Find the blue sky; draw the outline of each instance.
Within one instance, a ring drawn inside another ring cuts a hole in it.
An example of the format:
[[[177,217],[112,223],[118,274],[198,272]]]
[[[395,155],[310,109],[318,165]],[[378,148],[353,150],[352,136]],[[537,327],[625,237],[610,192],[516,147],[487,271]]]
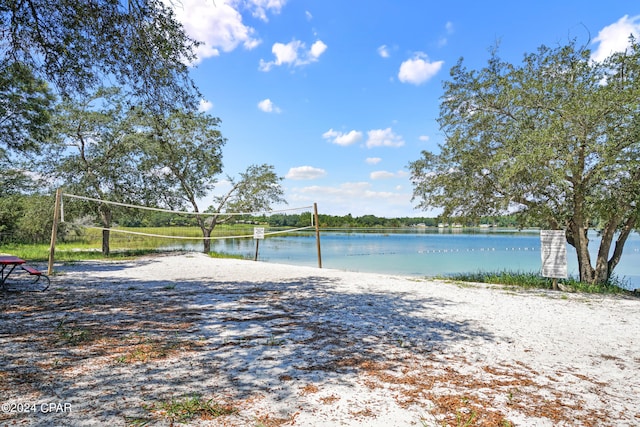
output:
[[[419,158],[422,150],[436,151],[444,140],[437,123],[443,81],[449,79],[449,71],[462,56],[468,69],[484,67],[491,47],[498,43],[501,58],[516,63],[542,44],[556,46],[574,38],[593,49],[595,59],[625,47],[629,34],[640,35],[640,2],[626,0],[592,1],[578,0],[532,1],[322,0],[184,0],[171,3],[190,36],[203,42],[191,73],[203,95],[201,109],[222,120],[221,131],[228,141],[223,151],[224,173],[236,176],[251,164],[270,163],[284,179],[282,183],[290,208],[318,203],[319,212],[333,215],[428,216],[438,213],[415,210],[407,164]],[[216,191],[226,191],[223,180]]]

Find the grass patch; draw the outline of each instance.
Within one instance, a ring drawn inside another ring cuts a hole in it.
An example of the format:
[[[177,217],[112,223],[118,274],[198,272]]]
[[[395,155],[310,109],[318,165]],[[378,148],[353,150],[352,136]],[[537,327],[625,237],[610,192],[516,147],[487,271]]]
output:
[[[203,399],[199,394],[193,395],[156,404],[142,406],[147,410],[159,413],[172,422],[186,423],[196,418],[205,419],[211,419],[223,416],[236,414],[238,410],[232,406],[215,402],[211,399],[207,400]]]
[[[149,418],[124,416],[124,418],[127,426],[130,427],[143,427],[147,426],[151,424],[153,420]]]
[[[140,338],[137,343],[132,344],[131,348],[124,354],[120,355],[114,359],[118,363],[125,364],[146,363],[155,360],[163,359],[173,355],[181,351],[190,349],[192,346],[190,342],[175,340],[164,341],[157,339],[146,339]]]
[[[55,258],[55,262],[68,262],[88,260],[121,259],[128,259],[160,252],[156,249],[142,249],[112,250],[110,255],[106,257],[102,254],[100,250],[88,245],[75,244],[64,244],[56,245]],[[32,262],[48,262],[50,249],[48,244],[5,244],[0,247],[0,253],[7,253]]]
[[[77,243],[65,243],[56,245],[55,262],[91,261],[96,260],[125,260],[152,254],[163,253],[168,252],[157,248],[127,249],[119,249],[112,246],[110,255],[106,257],[101,253],[100,249],[93,245]],[[50,248],[48,244],[12,244],[0,245],[0,253],[4,253],[13,255],[31,262],[47,262],[49,258]],[[222,252],[210,252],[209,256],[215,258],[238,259],[244,260],[250,258],[241,254],[234,254]]]
[[[222,252],[210,252],[208,255],[213,258],[226,259],[236,259],[245,260],[249,258],[241,254],[233,254]]]
[[[502,270],[504,271],[491,272],[459,273],[446,278],[464,282],[473,282],[504,285],[526,289],[552,289],[553,285],[553,279],[544,277],[537,273],[529,272],[525,272]],[[631,295],[634,293],[627,289],[627,283],[613,276],[607,284],[588,284],[572,278],[558,280],[559,285],[570,291],[575,292],[607,294],[626,294]]]
[[[85,329],[67,325],[65,319],[62,319],[56,327],[56,333],[60,341],[69,345],[76,346],[94,340],[95,336],[90,331]]]
[[[272,333],[268,339],[267,338],[266,345],[269,346],[280,346],[285,344],[286,342],[286,340],[284,339],[280,339],[276,338]]]

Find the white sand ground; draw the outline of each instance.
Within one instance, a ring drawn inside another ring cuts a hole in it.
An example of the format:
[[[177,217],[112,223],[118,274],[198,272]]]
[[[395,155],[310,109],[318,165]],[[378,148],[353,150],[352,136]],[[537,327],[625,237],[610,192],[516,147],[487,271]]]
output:
[[[640,299],[534,291],[519,291],[498,287],[464,285],[411,278],[212,258],[195,253],[117,262],[89,262],[58,266],[50,290],[43,293],[0,293],[0,425],[110,426],[179,424],[179,410],[171,410],[170,403],[184,403],[186,398],[232,409],[233,414],[216,417],[193,409],[193,417],[182,424],[202,426],[474,426],[640,426]]]

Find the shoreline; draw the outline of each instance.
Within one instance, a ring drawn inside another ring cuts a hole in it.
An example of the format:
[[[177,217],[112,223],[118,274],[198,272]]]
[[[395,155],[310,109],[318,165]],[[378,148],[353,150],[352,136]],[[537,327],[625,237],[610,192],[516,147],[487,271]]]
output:
[[[0,362],[0,394],[6,402],[58,402],[71,404],[70,413],[0,413],[0,425],[16,422],[27,425],[70,424],[81,426],[147,422],[156,425],[170,425],[163,403],[195,394],[235,409],[235,413],[212,419],[194,418],[188,425],[297,425],[438,426],[458,420],[476,422],[509,422],[517,426],[596,425],[636,426],[640,419],[636,396],[640,393],[640,337],[640,301],[619,296],[572,294],[543,291],[520,291],[491,285],[455,284],[403,276],[355,272],[240,260],[211,258],[199,253],[147,257],[131,261],[84,262],[61,266],[52,280],[51,290],[41,294],[2,294],[0,305],[0,346],[5,350]]]

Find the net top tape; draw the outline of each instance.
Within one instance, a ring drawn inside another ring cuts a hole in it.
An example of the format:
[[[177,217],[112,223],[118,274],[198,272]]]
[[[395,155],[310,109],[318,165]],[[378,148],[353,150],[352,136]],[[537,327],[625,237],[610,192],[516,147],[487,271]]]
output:
[[[62,193],[62,196],[72,198],[96,202],[131,208],[136,208],[146,210],[168,213],[191,215],[201,215],[205,216],[222,215],[234,216],[245,215],[250,215],[254,216],[268,214],[275,214],[304,209],[312,209],[314,206],[305,206],[278,210],[249,212],[204,212],[182,211],[177,211],[160,208],[149,207],[105,200],[70,194],[66,193]]]

